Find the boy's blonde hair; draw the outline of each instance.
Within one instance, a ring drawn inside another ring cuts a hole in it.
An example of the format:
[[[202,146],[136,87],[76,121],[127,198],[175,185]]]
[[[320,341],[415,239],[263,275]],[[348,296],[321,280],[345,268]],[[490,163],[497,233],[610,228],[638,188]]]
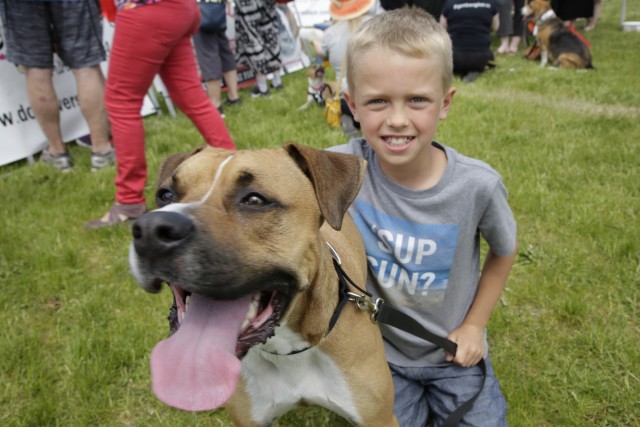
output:
[[[403,55],[416,58],[432,59],[440,63],[442,72],[442,81],[444,93],[451,87],[453,75],[452,43],[446,30],[428,13],[422,9],[414,7],[404,7],[379,14],[363,23],[350,37],[347,50],[347,78],[349,91],[353,96],[356,88],[354,82],[356,65],[364,54],[374,48],[385,48]],[[393,75],[388,77],[393,80]]]

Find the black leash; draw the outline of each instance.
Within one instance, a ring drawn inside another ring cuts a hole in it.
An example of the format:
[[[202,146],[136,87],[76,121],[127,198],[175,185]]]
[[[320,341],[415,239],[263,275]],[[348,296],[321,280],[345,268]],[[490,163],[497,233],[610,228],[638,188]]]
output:
[[[385,303],[382,301],[377,305],[378,311],[372,317],[374,321],[389,325],[405,331],[430,342],[440,347],[450,354],[455,355],[457,350],[457,344],[446,338],[435,334],[429,331],[412,318]],[[465,413],[469,411],[479,396],[484,386],[486,378],[486,365],[484,359],[481,359],[478,365],[482,372],[482,381],[479,389],[470,399],[465,402],[449,415],[445,421],[442,427],[453,427],[458,425]]]
[[[378,298],[374,304],[371,299],[373,295],[357,285],[346,273],[342,267],[340,258],[333,247],[327,242],[328,246],[333,257],[333,263],[339,279],[339,289],[340,297],[339,302],[330,321],[329,327],[325,335],[332,329],[347,301],[355,302],[362,311],[368,310],[372,313],[371,318],[374,323],[383,323],[402,330],[432,343],[443,349],[447,352],[455,356],[457,349],[457,344],[446,338],[430,332],[414,319],[385,303],[384,299]],[[443,427],[456,427],[462,418],[471,408],[484,388],[486,377],[486,365],[484,359],[481,359],[478,365],[482,372],[482,380],[479,390],[468,400],[451,413],[444,422]],[[348,291],[347,282],[357,289],[361,294]]]

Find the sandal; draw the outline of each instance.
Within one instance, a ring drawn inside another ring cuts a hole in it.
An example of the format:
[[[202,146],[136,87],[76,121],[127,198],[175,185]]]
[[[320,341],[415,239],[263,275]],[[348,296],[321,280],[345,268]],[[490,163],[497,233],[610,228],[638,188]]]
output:
[[[96,220],[90,221],[85,224],[85,228],[90,229],[94,229],[111,226],[131,221],[141,216],[147,212],[146,206],[144,203],[138,204],[124,204],[114,203],[106,214],[101,218]]]

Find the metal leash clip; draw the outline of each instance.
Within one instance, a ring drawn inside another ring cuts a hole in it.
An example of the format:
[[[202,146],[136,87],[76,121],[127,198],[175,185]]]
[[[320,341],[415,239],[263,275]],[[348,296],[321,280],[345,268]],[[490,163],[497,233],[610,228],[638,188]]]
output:
[[[363,294],[359,294],[352,292],[347,292],[348,297],[350,302],[355,302],[358,307],[361,311],[371,311],[371,319],[375,324],[380,305],[385,301],[381,298],[378,298],[374,303],[368,295]]]

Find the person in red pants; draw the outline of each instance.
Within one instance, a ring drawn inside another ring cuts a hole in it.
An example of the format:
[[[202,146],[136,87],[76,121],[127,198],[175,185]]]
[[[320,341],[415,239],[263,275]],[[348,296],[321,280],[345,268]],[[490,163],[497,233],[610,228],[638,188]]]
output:
[[[219,113],[210,101],[199,79],[194,52],[191,43],[191,36],[199,29],[200,13],[195,0],[115,0],[117,10],[114,36],[110,59],[105,98],[116,153],[117,173],[115,180],[116,191],[115,202],[102,218],[86,223],[87,228],[96,228],[113,225],[135,219],[146,212],[144,189],[147,178],[147,167],[145,153],[145,137],[142,117],[140,113],[144,98],[156,74],[160,75],[175,105],[192,121],[209,145],[229,149],[235,149],[235,145]]]

